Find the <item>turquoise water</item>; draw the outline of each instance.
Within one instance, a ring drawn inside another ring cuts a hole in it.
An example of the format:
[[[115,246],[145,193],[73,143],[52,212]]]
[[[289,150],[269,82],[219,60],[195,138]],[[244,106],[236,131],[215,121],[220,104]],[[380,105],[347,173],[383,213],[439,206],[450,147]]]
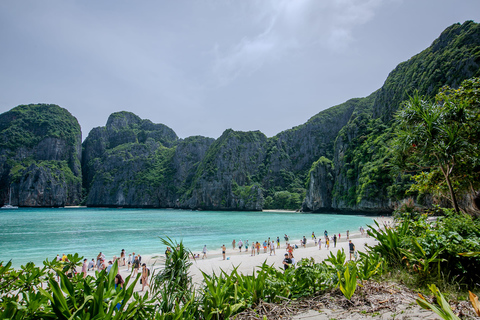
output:
[[[195,211],[164,209],[120,209],[86,208],[45,208],[39,209],[21,209],[0,211],[0,261],[12,260],[15,268],[30,261],[40,265],[45,258],[53,259],[57,254],[76,252],[89,259],[94,258],[100,250],[108,257],[119,256],[122,248],[128,253],[135,252],[144,255],[163,253],[165,249],[158,238],[167,236],[177,241],[182,240],[185,245],[194,252],[200,252],[205,243],[210,252],[219,251],[223,243],[230,249],[232,240],[263,241],[269,237],[273,239],[279,236],[282,241],[285,233],[293,239],[299,239],[304,235],[309,239],[313,230],[317,235],[322,235],[325,229],[331,234],[347,231],[357,232],[359,227],[373,222],[373,217],[349,215],[288,213],[284,212],[245,212]]]

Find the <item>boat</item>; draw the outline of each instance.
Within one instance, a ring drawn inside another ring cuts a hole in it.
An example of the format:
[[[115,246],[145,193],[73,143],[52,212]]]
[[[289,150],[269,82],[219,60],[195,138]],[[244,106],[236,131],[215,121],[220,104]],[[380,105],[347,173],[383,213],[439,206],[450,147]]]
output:
[[[1,207],[0,209],[7,210],[18,209],[18,206],[15,206],[11,205],[11,190],[9,187],[9,203]]]

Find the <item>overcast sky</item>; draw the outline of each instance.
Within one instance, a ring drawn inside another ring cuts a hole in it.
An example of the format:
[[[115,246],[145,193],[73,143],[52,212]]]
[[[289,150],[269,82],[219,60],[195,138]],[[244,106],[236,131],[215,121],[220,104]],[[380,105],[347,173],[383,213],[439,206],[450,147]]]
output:
[[[130,111],[145,119],[171,127],[182,138],[195,135],[217,138],[228,128],[241,131],[260,130],[269,137],[305,122],[320,111],[355,97],[364,97],[381,87],[389,73],[398,64],[425,49],[451,24],[468,20],[480,21],[480,0],[193,0],[147,1],[118,0],[102,1],[75,0],[23,1],[5,0],[0,2],[0,114],[20,104],[51,103],[68,109],[81,125],[84,140],[93,127],[104,126],[110,114],[119,111]]]

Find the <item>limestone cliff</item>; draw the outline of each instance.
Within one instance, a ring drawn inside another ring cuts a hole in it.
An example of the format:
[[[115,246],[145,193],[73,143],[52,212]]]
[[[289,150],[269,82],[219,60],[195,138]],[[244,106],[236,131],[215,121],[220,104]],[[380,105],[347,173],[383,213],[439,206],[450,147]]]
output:
[[[23,206],[44,207],[75,205],[80,204],[82,193],[81,158],[81,131],[77,120],[67,110],[55,105],[40,104],[36,105],[22,105],[0,115],[0,203],[8,202],[8,194],[10,189],[13,205]]]

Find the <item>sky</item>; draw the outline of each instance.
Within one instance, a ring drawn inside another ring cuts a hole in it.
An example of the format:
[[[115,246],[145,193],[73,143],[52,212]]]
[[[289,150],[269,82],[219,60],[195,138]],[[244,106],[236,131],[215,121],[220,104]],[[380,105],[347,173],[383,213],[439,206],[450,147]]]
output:
[[[0,114],[22,104],[39,103],[56,104],[68,110],[80,122],[84,140],[92,128],[105,125],[110,114],[120,111],[130,111],[142,118],[167,125],[181,138],[197,135],[218,138],[227,128],[242,131],[260,130],[269,137],[303,123],[321,111],[355,97],[365,97],[382,86],[389,73],[399,64],[425,49],[450,25],[468,20],[480,21],[480,0],[154,0],[47,0],[0,1]]]

